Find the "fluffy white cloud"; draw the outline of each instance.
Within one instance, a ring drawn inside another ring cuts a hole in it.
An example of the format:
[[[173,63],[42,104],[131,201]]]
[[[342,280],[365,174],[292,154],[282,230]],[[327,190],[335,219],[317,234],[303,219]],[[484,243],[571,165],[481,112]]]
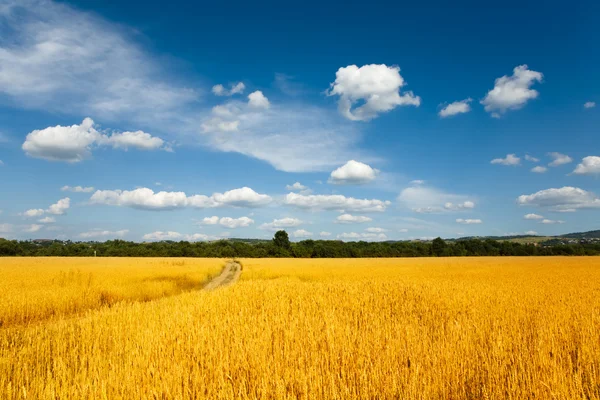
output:
[[[517,204],[522,205],[535,206],[548,208],[553,211],[569,212],[579,209],[593,209],[600,208],[600,199],[593,193],[579,188],[565,186],[567,187],[545,189],[529,195],[522,195],[517,198]]]
[[[218,96],[231,96],[237,94],[242,94],[245,89],[245,85],[243,82],[239,82],[235,84],[231,84],[231,87],[228,91],[222,84],[218,84],[212,87],[212,93]]]
[[[99,230],[94,230],[86,232],[80,233],[78,237],[85,239],[95,238],[118,237],[123,237],[130,231],[126,229],[124,230],[113,231],[105,230],[101,230],[97,229]]]
[[[219,223],[222,226],[232,229],[243,227],[247,227],[254,223],[254,220],[250,218],[244,216],[244,217],[237,218],[225,217],[220,218]]]
[[[213,216],[211,217],[205,217],[202,221],[201,223],[205,225],[215,225],[219,223],[219,217],[217,216]]]
[[[386,240],[387,236],[383,233],[362,233],[351,232],[347,233],[337,234],[337,239],[360,240]]]
[[[456,115],[470,112],[471,108],[469,104],[472,100],[471,98],[469,98],[460,101],[456,101],[447,105],[439,112],[439,116],[443,118]]]
[[[379,172],[379,170],[373,168],[366,164],[354,160],[350,160],[345,164],[332,172],[329,179],[329,183],[338,184],[362,184],[374,181]]]
[[[300,225],[303,223],[300,219],[288,217],[280,219],[275,219],[271,222],[262,224],[259,228],[264,230],[275,231],[282,229],[287,228],[295,227]]]
[[[30,209],[22,213],[23,216],[31,218],[36,217],[38,217],[44,214],[45,210],[41,209]]]
[[[310,232],[303,229],[300,229],[293,232],[293,236],[296,238],[304,238],[311,237],[313,234]]]
[[[465,225],[474,224],[480,224],[484,222],[480,219],[466,219],[458,218],[460,219],[456,219],[456,222],[460,224],[467,224]]]
[[[532,162],[537,162],[541,161],[539,159],[528,154],[527,154],[524,156],[525,160]]]
[[[331,236],[331,232],[323,231],[322,231],[318,234],[322,237],[327,237]]]
[[[73,187],[66,185],[61,188],[61,191],[67,191],[79,193],[89,193],[94,191],[94,187],[87,187],[77,186]]]
[[[336,218],[336,223],[346,224],[357,223],[362,223],[371,222],[372,218],[364,216],[354,216],[350,214],[342,214]]]
[[[295,191],[300,192],[304,191],[308,189],[309,188],[303,185],[299,182],[296,182],[292,185],[286,185],[286,190],[291,191]]]
[[[91,196],[90,201],[93,204],[103,204],[115,206],[121,206],[152,210],[162,210],[188,207],[197,208],[211,208],[227,206],[240,207],[259,207],[268,204],[272,200],[270,196],[264,194],[260,194],[247,187],[231,190],[224,193],[215,193],[209,197],[204,195],[193,195],[188,197],[184,192],[169,192],[163,191],[156,193],[152,190],[148,188],[139,188],[131,191],[115,190],[98,190]]]
[[[358,199],[341,195],[305,195],[293,193],[288,193],[284,199],[284,204],[304,209],[321,210],[330,210],[362,212],[383,212],[392,203],[389,201],[385,201],[374,199]]]
[[[486,111],[492,113],[492,116],[497,117],[509,110],[514,110],[522,108],[529,100],[537,98],[539,94],[537,90],[531,89],[532,85],[537,82],[542,82],[543,74],[529,69],[527,65],[522,65],[514,68],[512,76],[503,76],[496,79],[494,88],[490,90],[481,102],[485,107]]]
[[[588,156],[583,158],[581,163],[577,165],[577,166],[573,172],[573,174],[588,175],[600,175],[600,157],[596,156]]]
[[[370,228],[366,228],[365,231],[371,233],[382,233],[387,232],[387,229],[376,227],[368,227]]]
[[[51,223],[57,222],[55,221],[57,220],[53,217],[48,216],[44,218],[43,218],[37,221],[40,223],[46,224]]]
[[[539,223],[546,224],[562,224],[566,222],[561,220],[556,220],[544,219]]]
[[[415,212],[424,214],[431,213],[438,213],[474,209],[475,204],[472,200],[468,200],[468,196],[447,193],[434,188],[421,185],[405,188],[398,197],[398,201]]]
[[[515,166],[520,164],[520,158],[518,157],[514,154],[507,154],[505,158],[498,158],[494,159],[489,163],[494,164],[498,164],[508,166]]]
[[[80,125],[47,127],[41,130],[34,130],[28,134],[21,148],[31,157],[52,161],[79,162],[90,157],[92,148],[96,146],[111,146],[115,148],[127,149],[132,147],[142,150],[154,150],[162,148],[168,151],[168,147],[162,147],[166,143],[161,139],[141,131],[133,132],[114,133],[109,136],[98,132],[94,127],[94,121],[90,118],[85,118]]]
[[[267,109],[270,107],[270,103],[266,96],[262,93],[263,92],[258,90],[254,92],[249,94],[248,96],[249,102],[248,100],[248,105],[253,108],[263,109]]]
[[[46,211],[47,213],[57,215],[61,215],[65,214],[66,210],[70,208],[70,198],[66,197],[68,198],[59,199],[57,203],[50,205],[48,209]]]
[[[554,167],[570,163],[573,161],[572,158],[567,155],[559,153],[560,152],[551,152],[547,154],[554,160],[548,164],[549,166]]]
[[[593,108],[596,106],[596,103],[592,101],[587,101],[589,102],[584,103],[584,108],[588,109]]]
[[[548,169],[547,167],[541,166],[536,166],[531,169],[531,172],[538,173],[545,173]]]
[[[22,231],[24,232],[31,233],[37,232],[44,226],[36,224],[33,224],[23,227]]]
[[[541,215],[539,215],[534,213],[531,213],[524,215],[524,219],[529,220],[540,220],[545,218]]]
[[[336,80],[331,85],[327,92],[329,96],[339,95],[338,108],[341,114],[352,121],[367,121],[376,117],[381,113],[389,111],[398,106],[407,105],[419,106],[421,99],[410,91],[400,94],[400,90],[405,84],[404,80],[400,73],[400,68],[396,66],[369,64],[359,68],[355,65],[339,68],[336,74]],[[360,107],[353,109],[351,108],[358,102],[365,102]]]
[[[538,232],[531,230],[524,232],[526,235],[530,235],[534,236],[538,235]]]

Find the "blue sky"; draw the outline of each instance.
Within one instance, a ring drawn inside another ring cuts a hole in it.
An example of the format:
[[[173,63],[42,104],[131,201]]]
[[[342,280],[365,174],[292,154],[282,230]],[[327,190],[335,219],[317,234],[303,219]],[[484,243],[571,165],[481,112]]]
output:
[[[479,2],[428,2],[421,5],[305,2],[300,8],[271,3],[190,4],[186,2],[26,1],[0,0],[0,236],[10,238],[55,238],[79,240],[211,240],[223,237],[271,237],[275,229],[286,229],[293,239],[393,240],[474,235],[553,234],[598,229],[600,202],[600,107],[600,85],[597,74],[600,4],[589,0],[570,4],[546,2],[483,4]]]

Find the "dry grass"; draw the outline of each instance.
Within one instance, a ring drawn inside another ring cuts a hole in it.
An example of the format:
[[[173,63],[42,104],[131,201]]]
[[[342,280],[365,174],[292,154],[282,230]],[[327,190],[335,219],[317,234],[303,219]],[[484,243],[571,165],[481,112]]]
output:
[[[597,258],[544,258],[376,259],[330,260],[244,260],[243,279],[231,287],[211,292],[192,292],[144,303],[120,303],[88,313],[83,317],[22,327],[0,328],[0,398],[108,398],[112,399],[165,398],[377,399],[382,398],[423,399],[519,399],[523,398],[600,399],[600,264]],[[4,264],[0,264],[0,279],[6,287]],[[207,260],[193,260],[201,265]]]

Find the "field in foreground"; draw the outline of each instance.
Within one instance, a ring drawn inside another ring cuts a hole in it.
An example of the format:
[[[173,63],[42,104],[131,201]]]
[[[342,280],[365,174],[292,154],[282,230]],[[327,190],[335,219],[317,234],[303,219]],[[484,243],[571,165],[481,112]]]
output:
[[[459,398],[485,398],[600,399],[600,260],[596,258],[487,258],[381,259],[261,259],[241,260],[244,267],[241,281],[230,287],[208,292],[172,286],[164,292],[150,290],[152,297],[128,296],[156,277],[172,276],[172,281],[202,280],[216,273],[225,261],[208,259],[181,259],[182,265],[170,265],[171,259],[0,259],[0,317],[9,321],[0,328],[0,398],[127,398],[303,398],[307,399],[396,398],[406,399]],[[55,288],[49,302],[62,311],[49,315],[39,287],[76,274],[89,262],[97,263],[87,276],[93,282],[104,282],[106,291],[118,286],[139,267],[145,272],[119,289],[124,301],[86,303],[77,296],[85,296],[84,287]],[[80,305],[77,312],[63,311],[72,301]],[[18,310],[25,310],[36,318],[19,316]]]

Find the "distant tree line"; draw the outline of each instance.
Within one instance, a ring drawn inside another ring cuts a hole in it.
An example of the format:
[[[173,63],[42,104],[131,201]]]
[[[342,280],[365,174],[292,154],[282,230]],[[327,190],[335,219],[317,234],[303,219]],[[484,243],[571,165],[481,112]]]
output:
[[[295,243],[289,241],[288,234],[284,231],[278,231],[272,241],[263,241],[248,243],[242,241],[224,240],[209,242],[166,241],[147,243],[140,243],[121,240],[113,240],[104,242],[38,241],[21,241],[0,239],[0,256],[86,256],[123,257],[213,257],[226,258],[241,257],[250,258],[273,257],[319,258],[399,257],[409,257],[506,256],[600,255],[600,243],[590,243],[543,245],[523,244],[504,241],[472,239],[449,241],[438,238],[430,242],[415,241],[383,242],[345,242],[333,240],[306,240]]]

